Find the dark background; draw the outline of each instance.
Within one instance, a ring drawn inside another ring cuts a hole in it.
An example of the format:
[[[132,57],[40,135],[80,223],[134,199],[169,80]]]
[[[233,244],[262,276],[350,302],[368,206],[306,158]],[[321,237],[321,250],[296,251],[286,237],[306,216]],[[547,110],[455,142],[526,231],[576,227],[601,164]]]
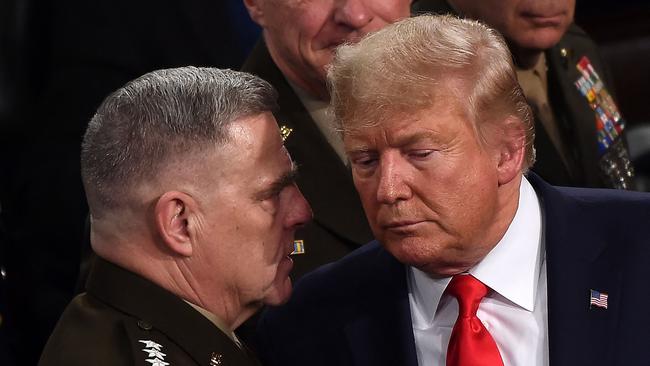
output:
[[[115,0],[109,1],[85,0],[0,0],[0,270],[0,365],[33,365],[58,316],[78,287],[76,283],[86,209],[79,173],[79,143],[87,122],[103,98],[126,82],[154,69],[191,65],[238,69],[259,35],[259,28],[251,22],[240,0]],[[619,106],[631,129],[650,123],[649,93],[650,75],[650,1],[577,0],[576,22],[593,37],[610,69]],[[11,357],[8,346],[15,351]]]

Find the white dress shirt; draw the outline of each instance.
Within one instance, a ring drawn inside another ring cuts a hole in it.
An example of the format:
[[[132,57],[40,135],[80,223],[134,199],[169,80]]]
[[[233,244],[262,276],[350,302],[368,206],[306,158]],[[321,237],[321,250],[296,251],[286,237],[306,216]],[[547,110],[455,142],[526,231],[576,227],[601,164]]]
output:
[[[548,357],[546,269],[542,230],[541,206],[534,190],[524,176],[520,188],[519,204],[514,218],[502,239],[485,258],[468,272],[492,289],[482,301],[477,312],[477,317],[481,320],[496,342],[505,366],[548,366]],[[458,303],[454,297],[443,293],[451,278],[434,279],[416,268],[407,267],[410,307],[419,366],[434,366],[445,365],[447,348],[452,330],[458,314]]]

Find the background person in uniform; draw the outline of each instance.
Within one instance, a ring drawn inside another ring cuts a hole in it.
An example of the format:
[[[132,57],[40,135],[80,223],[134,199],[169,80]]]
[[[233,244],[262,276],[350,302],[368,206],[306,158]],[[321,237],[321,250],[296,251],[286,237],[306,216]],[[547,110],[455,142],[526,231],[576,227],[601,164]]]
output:
[[[287,0],[243,0],[252,19],[263,28],[263,36],[244,63],[242,70],[258,75],[269,82],[278,90],[280,110],[276,115],[278,123],[293,131],[286,141],[287,149],[300,167],[300,175],[297,179],[298,185],[313,208],[314,221],[296,234],[297,238],[305,241],[305,254],[296,257],[296,267],[292,275],[298,277],[322,264],[338,259],[371,239],[372,235],[364,216],[360,201],[354,188],[340,138],[331,127],[331,117],[327,113],[329,98],[325,81],[326,66],[331,62],[335,48],[345,42],[355,42],[367,33],[377,30],[399,19],[409,16],[411,0],[389,0],[385,1],[363,0],[309,0],[305,1]]]
[[[505,38],[515,59],[518,79],[535,116],[537,163],[531,168],[550,183],[557,185],[592,187],[634,188],[634,171],[629,159],[624,130],[625,122],[612,97],[611,83],[593,41],[573,23],[575,0],[494,0],[484,1],[462,0],[421,0],[414,6],[417,11],[441,13],[453,13],[482,21],[499,31]],[[594,94],[595,101],[589,95],[587,85],[591,85],[593,89],[603,88],[601,92]]]
[[[650,249],[646,243],[650,234],[650,194],[604,189],[560,188],[549,185],[533,173],[523,174],[534,162],[534,130],[530,110],[518,84],[508,48],[497,32],[478,22],[447,16],[420,16],[401,21],[361,40],[358,44],[340,47],[330,73],[334,114],[341,126],[346,152],[350,158],[354,180],[377,241],[364,246],[338,262],[315,271],[298,282],[291,299],[284,307],[270,309],[260,318],[260,349],[264,365],[406,365],[588,365],[641,364],[650,356],[644,335],[650,323],[647,307],[650,294],[641,290],[650,276]]]
[[[310,219],[310,208],[293,181],[296,169],[283,145],[277,125],[271,113],[276,107],[276,93],[268,83],[249,74],[228,70],[187,67],[152,72],[132,81],[109,96],[102,104],[89,124],[82,147],[82,175],[91,213],[91,243],[98,257],[89,276],[86,293],[76,297],[64,312],[41,357],[40,365],[132,364],[217,365],[257,365],[257,361],[235,337],[233,331],[265,303],[278,304],[286,301],[291,291],[290,270],[294,231]]]

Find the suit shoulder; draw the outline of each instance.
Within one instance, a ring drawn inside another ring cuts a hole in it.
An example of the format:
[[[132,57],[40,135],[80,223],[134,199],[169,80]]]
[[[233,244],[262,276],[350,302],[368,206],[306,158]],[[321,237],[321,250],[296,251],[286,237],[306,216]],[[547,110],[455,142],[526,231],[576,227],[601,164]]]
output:
[[[650,207],[650,193],[642,192],[608,189],[581,188],[571,187],[556,187],[562,194],[574,200],[576,204],[581,206],[586,205],[596,208],[600,208],[605,210],[620,207],[629,210],[648,210]]]
[[[357,290],[361,286],[365,284],[368,280],[372,280],[372,273],[374,269],[379,268],[389,255],[376,240],[357,249],[338,261],[325,265],[306,275],[296,284],[295,290],[295,294],[296,301],[301,301],[302,299],[313,298],[315,292],[323,296],[329,296],[333,293],[339,294]]]
[[[326,265],[304,276],[296,285],[288,303],[282,306],[269,308],[262,315],[261,324],[319,323],[324,327],[335,327],[337,321],[342,322],[361,311],[365,311],[366,306],[378,300],[377,296],[384,293],[383,289],[390,287],[399,287],[404,277],[404,267],[399,263],[375,241],[365,245],[354,251],[339,261]]]
[[[622,253],[643,253],[650,252],[647,248],[647,239],[650,235],[650,193],[608,189],[570,188],[559,188],[559,191],[565,199],[565,203],[553,208],[548,214],[564,217],[567,222],[559,225],[569,225],[564,229],[582,236],[582,239],[592,238],[586,241],[594,243],[601,241],[610,243]],[[580,239],[576,237],[576,241]]]

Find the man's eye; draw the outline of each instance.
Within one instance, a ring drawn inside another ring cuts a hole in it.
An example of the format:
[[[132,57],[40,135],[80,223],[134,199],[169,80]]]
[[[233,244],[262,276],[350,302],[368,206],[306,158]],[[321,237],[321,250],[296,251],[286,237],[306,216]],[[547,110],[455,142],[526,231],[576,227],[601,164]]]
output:
[[[377,158],[371,157],[360,157],[353,160],[352,163],[360,168],[369,168],[377,164]]]
[[[415,150],[408,153],[409,157],[416,159],[425,159],[429,157],[434,151],[434,150],[429,149],[426,149],[422,150]]]

